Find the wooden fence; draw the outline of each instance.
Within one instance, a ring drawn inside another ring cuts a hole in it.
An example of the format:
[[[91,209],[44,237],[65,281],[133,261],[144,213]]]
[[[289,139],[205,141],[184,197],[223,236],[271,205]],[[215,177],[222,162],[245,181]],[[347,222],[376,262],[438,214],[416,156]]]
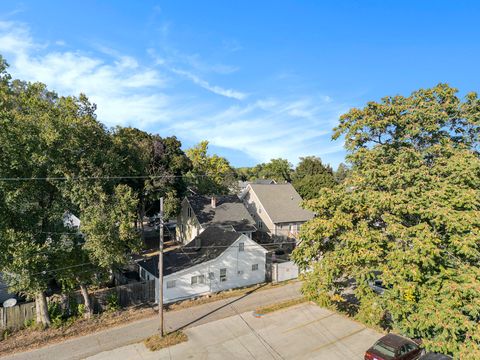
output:
[[[7,308],[0,307],[0,329],[8,329],[15,328],[15,329],[24,327],[26,322],[30,320],[35,318],[35,302],[26,303]]]
[[[109,303],[109,297],[113,296],[117,300],[120,307],[126,307],[154,302],[155,300],[155,280],[151,280],[143,282],[133,283],[112,288],[98,290],[90,293],[90,297],[95,313],[99,313],[107,310]],[[0,307],[0,330],[9,329],[19,329],[24,327],[26,322],[35,319],[35,302],[31,302],[8,308]],[[72,296],[78,304],[83,304],[83,298],[78,291]]]

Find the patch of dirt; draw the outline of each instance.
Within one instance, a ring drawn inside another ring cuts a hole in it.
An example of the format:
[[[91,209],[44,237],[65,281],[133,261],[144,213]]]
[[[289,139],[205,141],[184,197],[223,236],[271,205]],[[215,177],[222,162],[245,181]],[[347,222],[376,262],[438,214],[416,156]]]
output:
[[[157,351],[164,348],[168,347],[184,342],[188,341],[188,336],[181,331],[176,331],[165,335],[162,339],[158,334],[152,336],[148,338],[144,341],[145,346],[151,351]]]

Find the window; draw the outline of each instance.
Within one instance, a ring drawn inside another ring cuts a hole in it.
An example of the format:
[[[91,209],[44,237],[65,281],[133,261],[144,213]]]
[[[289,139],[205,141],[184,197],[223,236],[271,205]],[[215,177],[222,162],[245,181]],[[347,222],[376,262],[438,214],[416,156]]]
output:
[[[242,270],[238,270],[237,273],[238,276],[242,276],[244,273],[244,271]]]
[[[208,276],[209,280],[214,280],[215,278],[214,272],[209,272]]]
[[[192,276],[191,279],[191,285],[204,284],[205,282],[205,276],[203,275],[200,275],[196,276]]]
[[[220,281],[223,282],[227,280],[227,269],[225,268],[221,269],[220,270]]]
[[[188,217],[191,218],[192,216],[192,211],[191,207],[188,207],[187,212]]]
[[[259,230],[260,229],[264,228],[263,227],[263,225],[262,221],[258,221]]]
[[[175,280],[169,280],[171,281],[167,281],[166,286],[168,288],[173,288],[177,285],[176,284]]]
[[[258,264],[253,264],[252,267],[252,271],[257,271],[258,269]]]
[[[239,252],[243,252],[244,250],[244,243],[239,243]]]

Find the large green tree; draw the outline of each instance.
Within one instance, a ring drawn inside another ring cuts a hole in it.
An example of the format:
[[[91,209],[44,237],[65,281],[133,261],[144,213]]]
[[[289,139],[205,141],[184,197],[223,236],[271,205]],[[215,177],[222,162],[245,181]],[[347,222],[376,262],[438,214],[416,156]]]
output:
[[[318,216],[301,228],[302,243],[294,252],[295,261],[303,268],[312,268],[305,277],[304,292],[311,298],[325,305],[343,307],[346,301],[345,290],[354,279],[354,293],[358,302],[356,316],[369,324],[386,326],[409,336],[423,338],[427,349],[454,354],[461,359],[480,359],[480,180],[479,138],[480,130],[480,101],[475,93],[469,93],[463,101],[457,95],[457,90],[443,83],[433,88],[417,91],[406,97],[402,96],[386,97],[380,102],[370,102],[364,109],[354,109],[342,116],[333,138],[344,135],[351,171],[343,183],[332,189],[323,189],[319,197],[305,203],[306,207],[315,212]],[[381,296],[372,291],[368,283],[376,276],[382,280],[387,290]]]
[[[292,184],[304,200],[309,200],[318,196],[320,190],[325,187],[329,188],[334,186],[336,184],[331,167],[323,164],[320,158],[313,156],[309,156],[307,157],[302,157],[292,176]]]
[[[236,186],[235,172],[226,159],[217,155],[208,155],[208,141],[203,141],[186,151],[186,155],[190,159],[193,168],[187,175],[187,179],[190,185],[200,194],[227,194],[233,190]]]
[[[101,270],[108,272],[121,259],[125,260],[129,249],[136,249],[136,235],[126,230],[132,226],[135,213],[129,210],[136,200],[131,192],[116,185],[117,179],[108,179],[117,163],[108,132],[95,118],[95,106],[84,96],[76,97],[60,97],[40,83],[27,83],[11,79],[6,70],[6,63],[0,58],[0,210],[0,270],[11,289],[36,299],[38,323],[48,327],[50,322],[47,309],[46,293],[53,281],[57,280],[62,284],[83,286]],[[85,226],[85,239],[64,223],[66,212],[77,213]],[[105,218],[102,226],[93,226],[95,218],[87,215],[100,208]],[[95,256],[102,249],[107,258]],[[112,240],[119,246],[111,246]]]
[[[180,200],[185,194],[187,184],[184,176],[192,167],[190,161],[181,149],[181,144],[175,136],[165,138],[130,127],[116,127],[112,134],[116,154],[119,159],[116,170],[119,176],[128,176],[128,178],[121,178],[121,183],[127,184],[133,189],[139,200],[137,212],[138,216],[137,224],[143,225],[141,220],[148,213],[158,211],[158,201],[161,196],[165,197],[165,217],[175,216],[179,206]]]

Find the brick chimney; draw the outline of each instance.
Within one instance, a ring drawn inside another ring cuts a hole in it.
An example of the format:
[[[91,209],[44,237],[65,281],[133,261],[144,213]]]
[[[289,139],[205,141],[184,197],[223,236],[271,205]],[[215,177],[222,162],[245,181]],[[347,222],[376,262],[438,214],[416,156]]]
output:
[[[215,196],[212,196],[211,199],[211,206],[214,210],[216,208],[216,204],[217,200]]]

